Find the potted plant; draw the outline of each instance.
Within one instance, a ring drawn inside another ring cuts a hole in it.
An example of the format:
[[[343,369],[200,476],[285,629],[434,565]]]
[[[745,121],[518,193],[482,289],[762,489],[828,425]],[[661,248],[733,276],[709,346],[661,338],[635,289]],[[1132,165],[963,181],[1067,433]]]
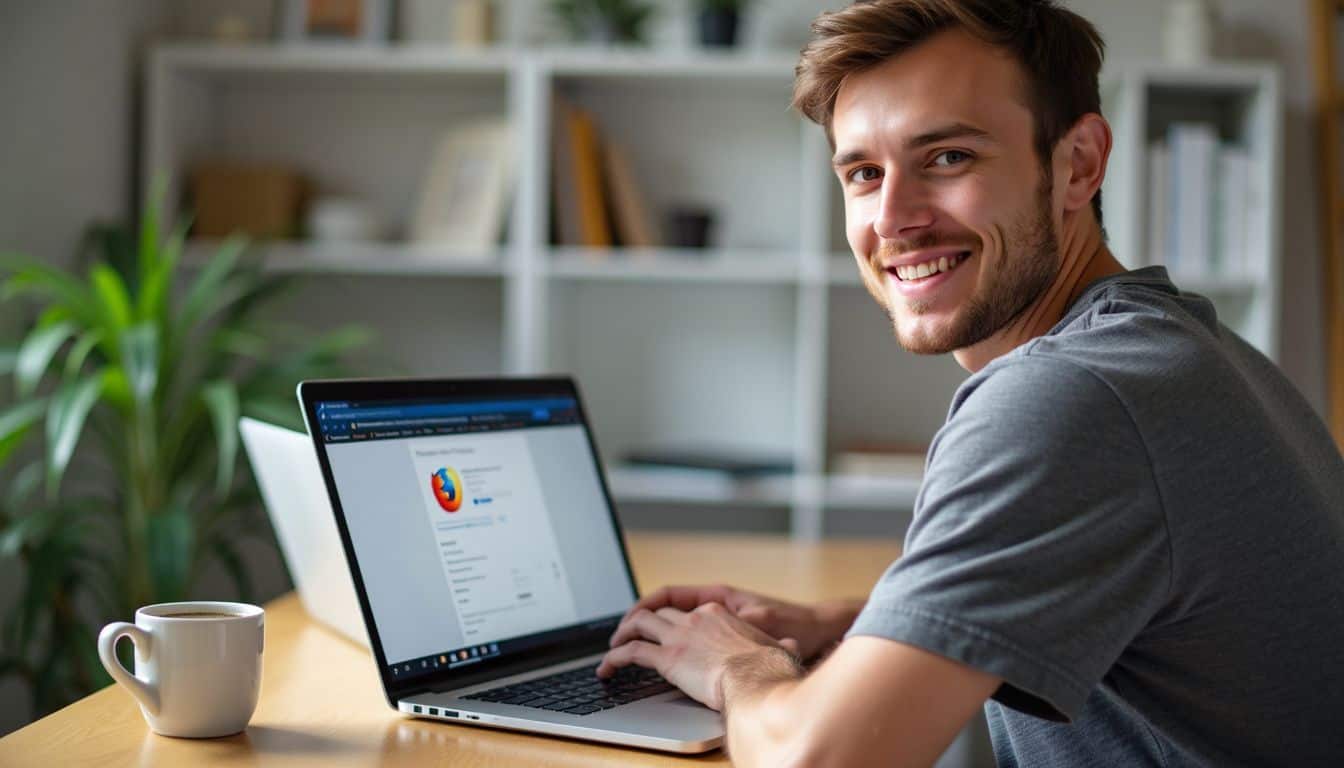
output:
[[[742,12],[747,4],[747,0],[700,0],[698,19],[701,45],[713,47],[731,47],[736,45],[739,23]]]
[[[552,11],[566,27],[573,38],[582,41],[605,44],[620,43],[645,44],[644,26],[654,10],[653,5],[632,0],[553,0],[551,7]]]
[[[242,600],[252,600],[251,584],[238,544],[248,536],[274,544],[251,479],[239,470],[237,419],[244,414],[303,428],[292,390],[301,377],[337,375],[341,355],[367,340],[366,330],[348,327],[318,338],[263,323],[255,309],[282,290],[285,282],[242,260],[243,240],[227,240],[189,281],[179,268],[187,228],[180,226],[164,239],[159,229],[156,205],[150,204],[135,243],[127,231],[103,228],[92,236],[98,254],[84,276],[17,255],[0,254],[0,305],[11,322],[30,309],[34,318],[17,344],[0,347],[0,561],[18,559],[25,579],[0,633],[0,676],[17,675],[31,687],[34,715],[45,714],[109,682],[95,651],[96,631],[105,621],[130,616],[139,605],[191,597],[204,568],[213,561],[229,573]]]

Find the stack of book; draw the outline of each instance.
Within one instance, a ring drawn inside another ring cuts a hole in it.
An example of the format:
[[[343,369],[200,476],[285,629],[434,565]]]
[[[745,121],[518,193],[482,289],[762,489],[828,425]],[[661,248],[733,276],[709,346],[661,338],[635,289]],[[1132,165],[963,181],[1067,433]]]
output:
[[[1261,235],[1257,230],[1263,220],[1261,191],[1252,186],[1252,158],[1246,147],[1220,141],[1215,125],[1197,122],[1175,122],[1169,125],[1165,138],[1148,146],[1148,263],[1166,265],[1175,276],[1194,278],[1244,277],[1254,272],[1250,243],[1259,242]]]
[[[559,245],[604,248],[619,246],[646,248],[658,246],[655,229],[640,186],[635,179],[629,158],[622,145],[602,139],[592,113],[557,96],[553,105],[553,161],[554,241]]]

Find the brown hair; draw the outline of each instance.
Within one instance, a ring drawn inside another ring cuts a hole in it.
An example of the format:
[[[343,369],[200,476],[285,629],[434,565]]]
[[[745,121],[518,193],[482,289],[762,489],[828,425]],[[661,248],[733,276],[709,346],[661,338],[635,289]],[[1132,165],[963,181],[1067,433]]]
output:
[[[833,146],[832,121],[836,97],[846,77],[879,64],[945,30],[959,28],[1012,54],[1024,71],[1028,104],[1035,117],[1035,149],[1046,168],[1056,143],[1086,113],[1101,113],[1098,76],[1104,54],[1104,42],[1092,23],[1050,0],[859,0],[841,11],[822,13],[812,24],[814,39],[803,48],[796,72],[792,105],[811,120],[823,126]],[[1100,190],[1091,201],[1096,218],[1101,223]]]

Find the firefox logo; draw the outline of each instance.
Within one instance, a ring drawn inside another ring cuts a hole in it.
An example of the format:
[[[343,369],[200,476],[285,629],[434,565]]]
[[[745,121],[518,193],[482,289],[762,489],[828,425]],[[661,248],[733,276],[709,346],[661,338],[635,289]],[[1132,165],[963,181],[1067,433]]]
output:
[[[461,506],[463,489],[461,478],[453,468],[441,467],[431,475],[431,487],[436,500],[440,507],[448,513],[457,512]]]

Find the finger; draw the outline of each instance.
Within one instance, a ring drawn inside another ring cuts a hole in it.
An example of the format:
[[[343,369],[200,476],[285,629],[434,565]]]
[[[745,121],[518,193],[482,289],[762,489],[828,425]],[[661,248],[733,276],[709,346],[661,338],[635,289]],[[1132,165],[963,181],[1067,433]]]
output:
[[[789,652],[792,656],[796,657],[800,656],[800,649],[799,642],[794,638],[790,637],[779,640],[779,645]]]
[[[759,617],[762,613],[756,609],[744,610],[742,614],[728,613],[743,634],[756,641],[765,644],[777,644],[776,633],[783,634],[783,632],[778,632],[778,628],[754,621],[752,617]],[[773,619],[773,612],[769,614]]]
[[[640,610],[623,621],[614,632],[609,642],[610,647],[615,647],[636,639],[644,639],[660,642],[662,638],[673,626],[668,620],[646,610]]]
[[[725,602],[728,598],[730,590],[722,585],[701,585],[691,586],[677,585],[662,588],[640,599],[627,613],[627,617],[637,611],[643,609],[653,611],[665,607],[673,607],[688,612],[704,602]]]
[[[610,677],[619,668],[634,665],[657,669],[663,652],[661,646],[641,640],[635,640],[613,649],[606,654],[597,669],[597,676],[603,678]]]
[[[758,627],[767,628],[774,623],[776,616],[776,612],[771,608],[757,604],[745,606],[735,612],[739,618]]]
[[[664,607],[654,611],[655,615],[667,621],[672,624],[677,625],[685,623],[687,615],[686,611],[671,607]]]

